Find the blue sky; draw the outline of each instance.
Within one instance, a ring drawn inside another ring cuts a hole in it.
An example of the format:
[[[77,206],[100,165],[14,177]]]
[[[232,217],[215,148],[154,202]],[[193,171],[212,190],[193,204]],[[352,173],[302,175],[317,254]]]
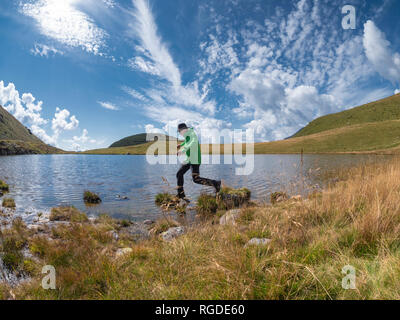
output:
[[[397,0],[365,1],[301,0],[297,1],[259,0],[117,0],[16,0],[0,2],[0,103],[44,141],[62,148],[79,150],[104,147],[125,136],[143,132],[162,132],[174,134],[178,123],[183,121],[195,127],[204,139],[215,137],[221,129],[254,129],[256,141],[278,140],[291,135],[316,117],[355,106],[394,94],[400,87],[400,25],[399,20],[400,4]],[[343,5],[353,5],[356,9],[356,29],[342,29]]]

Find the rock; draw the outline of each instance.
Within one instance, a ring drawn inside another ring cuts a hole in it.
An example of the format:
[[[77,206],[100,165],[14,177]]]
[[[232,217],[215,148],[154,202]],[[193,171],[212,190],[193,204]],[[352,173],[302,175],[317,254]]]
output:
[[[252,246],[264,246],[268,245],[272,241],[271,239],[263,238],[252,238],[245,246],[245,247]]]
[[[271,194],[270,199],[271,203],[274,204],[278,203],[283,202],[289,199],[289,198],[286,192],[275,192]]]
[[[244,206],[245,205],[250,201],[251,196],[251,192],[247,188],[235,189],[225,187],[221,189],[221,190],[217,195],[216,199],[219,206],[219,207],[227,209],[232,209]]]
[[[116,198],[120,200],[128,200],[130,199],[126,196],[117,195]]]
[[[232,209],[234,210],[230,210],[220,218],[220,222],[219,220],[220,225],[236,225],[236,220],[239,216],[241,212],[241,210],[239,209]]]
[[[173,227],[175,228],[171,228],[161,234],[161,238],[165,241],[171,241],[175,238],[184,234],[185,230],[185,228],[183,227]]]
[[[295,201],[302,201],[302,196],[300,195],[295,195],[297,196],[292,196],[291,199]]]
[[[142,223],[145,225],[149,226],[154,224],[155,222],[152,220],[146,220]]]
[[[120,257],[124,256],[133,252],[133,249],[131,248],[121,248],[123,249],[118,249],[116,253],[116,258],[120,258]]]
[[[120,240],[119,239],[119,236],[117,232],[113,231],[110,231],[106,233],[116,241]]]

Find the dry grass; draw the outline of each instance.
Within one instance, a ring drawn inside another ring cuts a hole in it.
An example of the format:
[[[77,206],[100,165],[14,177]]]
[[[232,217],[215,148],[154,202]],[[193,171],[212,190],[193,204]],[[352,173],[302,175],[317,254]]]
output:
[[[96,226],[85,227],[81,224],[60,227],[54,232],[57,240],[49,241],[43,238],[36,238],[30,245],[37,257],[57,268],[57,290],[45,291],[40,288],[40,275],[31,283],[16,290],[17,298],[86,299],[399,299],[400,275],[400,173],[400,162],[393,162],[352,169],[343,174],[347,178],[319,194],[303,201],[287,201],[273,206],[244,208],[235,226],[221,226],[212,219],[190,229],[187,234],[169,243],[162,242],[158,237],[139,243],[128,243],[134,252],[120,259],[115,259],[111,253],[116,247],[126,246],[127,242],[115,243],[107,234],[107,225],[104,221]],[[348,264],[356,268],[356,290],[344,290],[340,284],[344,276],[340,271]],[[264,247],[244,246],[253,237],[273,239],[270,245]],[[165,229],[164,223],[159,223],[158,229]]]

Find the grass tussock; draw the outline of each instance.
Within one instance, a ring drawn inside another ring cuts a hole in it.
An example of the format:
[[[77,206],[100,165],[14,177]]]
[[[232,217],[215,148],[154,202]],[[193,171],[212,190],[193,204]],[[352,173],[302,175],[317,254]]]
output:
[[[0,182],[0,191],[3,192],[9,192],[9,185],[3,181],[1,179]]]
[[[186,234],[168,243],[162,241],[157,237],[138,243],[117,242],[106,232],[114,224],[106,218],[94,225],[84,225],[77,223],[58,226],[53,232],[53,241],[40,236],[28,241],[32,252],[42,261],[55,266],[57,271],[57,290],[45,290],[40,287],[40,273],[31,283],[23,285],[14,291],[17,298],[46,299],[153,299],[400,299],[400,185],[400,163],[396,162],[351,169],[345,173],[346,179],[327,189],[317,196],[301,201],[288,200],[271,206],[243,208],[235,226],[224,226],[206,221],[188,230]],[[342,268],[349,265],[356,269],[356,290],[346,290],[342,289]],[[113,257],[114,248],[128,245],[133,250],[130,254],[117,259]],[[273,241],[265,246],[245,246],[251,238],[267,238]],[[171,221],[158,222],[157,234],[173,225]],[[15,242],[10,245],[10,253],[24,239],[15,234]],[[22,264],[17,258],[15,263]]]
[[[50,216],[50,221],[58,221],[77,222],[84,222],[88,221],[87,215],[83,213],[74,207],[59,207],[57,208],[52,208]]]
[[[84,191],[83,199],[85,203],[90,204],[98,204],[102,202],[101,198],[97,194],[90,191]]]
[[[218,204],[216,199],[215,196],[210,195],[206,194],[202,194],[198,197],[197,202],[197,212],[200,214],[214,214],[217,212],[218,208]]]
[[[15,200],[11,198],[4,198],[2,202],[2,206],[5,208],[9,208],[13,209],[16,208]]]

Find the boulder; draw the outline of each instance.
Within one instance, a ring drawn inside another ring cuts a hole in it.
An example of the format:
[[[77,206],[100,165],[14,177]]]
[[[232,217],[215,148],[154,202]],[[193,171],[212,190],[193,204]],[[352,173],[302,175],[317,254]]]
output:
[[[185,228],[183,227],[173,227],[175,228],[171,228],[161,234],[161,238],[165,241],[171,241],[175,238],[184,234],[185,232]]]
[[[118,249],[116,253],[116,258],[120,258],[121,257],[129,254],[133,252],[133,249],[131,248],[121,248],[123,249]]]
[[[263,238],[252,238],[246,245],[245,247],[252,246],[265,246],[271,243],[272,240],[271,239]]]
[[[220,218],[220,222],[219,220],[220,225],[236,225],[236,220],[239,216],[241,212],[241,210],[239,209],[232,209],[234,210],[230,210]]]

